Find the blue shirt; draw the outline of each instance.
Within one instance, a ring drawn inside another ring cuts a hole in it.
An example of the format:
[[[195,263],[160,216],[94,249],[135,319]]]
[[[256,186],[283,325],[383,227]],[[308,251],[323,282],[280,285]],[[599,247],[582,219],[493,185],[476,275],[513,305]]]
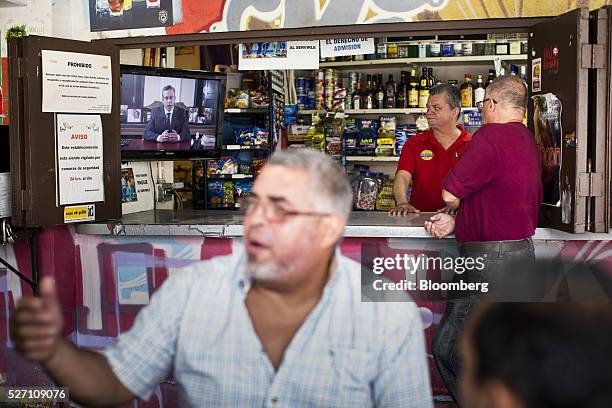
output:
[[[179,405],[185,407],[432,407],[432,401],[422,324],[414,302],[390,303],[361,303],[360,264],[337,254],[337,270],[325,287],[322,297],[294,336],[286,350],[281,365],[275,371],[254,330],[245,303],[251,280],[246,276],[246,254],[241,251],[229,256],[216,258],[172,275],[153,296],[149,305],[140,311],[131,330],[119,336],[117,343],[106,350],[105,354],[116,376],[132,393],[145,400],[171,372],[177,382]]]

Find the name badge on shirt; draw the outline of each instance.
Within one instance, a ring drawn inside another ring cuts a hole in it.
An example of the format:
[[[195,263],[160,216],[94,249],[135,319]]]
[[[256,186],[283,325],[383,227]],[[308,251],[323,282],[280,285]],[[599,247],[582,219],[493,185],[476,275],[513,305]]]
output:
[[[427,161],[432,160],[434,156],[434,153],[430,150],[423,150],[420,154],[421,159]]]

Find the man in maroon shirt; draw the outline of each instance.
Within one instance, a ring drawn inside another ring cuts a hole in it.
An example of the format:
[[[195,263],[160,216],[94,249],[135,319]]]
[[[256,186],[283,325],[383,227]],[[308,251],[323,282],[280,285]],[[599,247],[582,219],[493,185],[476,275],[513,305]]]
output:
[[[462,126],[456,125],[461,111],[461,102],[459,92],[456,87],[445,84],[440,84],[431,88],[428,103],[427,117],[430,129],[407,140],[402,150],[394,180],[394,192],[396,207],[389,213],[393,215],[401,215],[419,211],[434,212],[443,209],[445,205],[441,196],[443,178],[452,167],[459,161],[466,149],[471,137]],[[410,203],[407,196],[408,188],[412,184]]]
[[[424,227],[432,235],[439,238],[449,235],[454,230],[460,256],[466,258],[484,258],[484,269],[453,276],[456,280],[488,284],[489,291],[495,289],[495,285],[501,278],[502,268],[506,262],[519,259],[535,261],[533,244],[531,238],[535,231],[539,207],[543,196],[540,174],[540,159],[534,136],[522,123],[527,105],[527,88],[524,82],[515,76],[500,76],[487,88],[482,108],[484,125],[473,135],[473,139],[463,158],[444,178],[442,196],[444,203],[458,210],[456,219],[445,213],[435,214]],[[447,303],[447,308],[434,337],[432,349],[437,366],[452,396],[457,401],[457,378],[460,367],[457,356],[456,340],[473,304],[477,303],[480,297],[478,293],[460,293]]]

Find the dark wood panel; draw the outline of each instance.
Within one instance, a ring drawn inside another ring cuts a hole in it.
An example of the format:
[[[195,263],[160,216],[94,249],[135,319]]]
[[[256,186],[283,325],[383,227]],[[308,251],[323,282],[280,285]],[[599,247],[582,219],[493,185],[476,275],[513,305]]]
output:
[[[11,156],[13,179],[13,223],[18,226],[37,227],[63,223],[63,206],[58,206],[56,198],[55,113],[42,113],[42,83],[41,79],[42,67],[41,50],[51,50],[104,55],[111,55],[112,67],[112,110],[110,114],[102,114],[103,142],[104,157],[103,163],[105,202],[95,204],[95,220],[117,219],[121,217],[120,174],[119,89],[119,57],[117,48],[109,44],[83,42],[46,37],[29,36],[24,38],[11,40],[9,47],[9,59],[11,103]]]

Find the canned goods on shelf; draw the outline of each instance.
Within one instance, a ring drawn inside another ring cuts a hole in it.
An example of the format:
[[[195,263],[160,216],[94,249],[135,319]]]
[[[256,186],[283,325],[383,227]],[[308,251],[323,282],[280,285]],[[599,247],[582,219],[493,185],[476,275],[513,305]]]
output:
[[[295,80],[296,88],[300,88],[304,89],[306,88],[307,78],[305,77],[297,77]]]

